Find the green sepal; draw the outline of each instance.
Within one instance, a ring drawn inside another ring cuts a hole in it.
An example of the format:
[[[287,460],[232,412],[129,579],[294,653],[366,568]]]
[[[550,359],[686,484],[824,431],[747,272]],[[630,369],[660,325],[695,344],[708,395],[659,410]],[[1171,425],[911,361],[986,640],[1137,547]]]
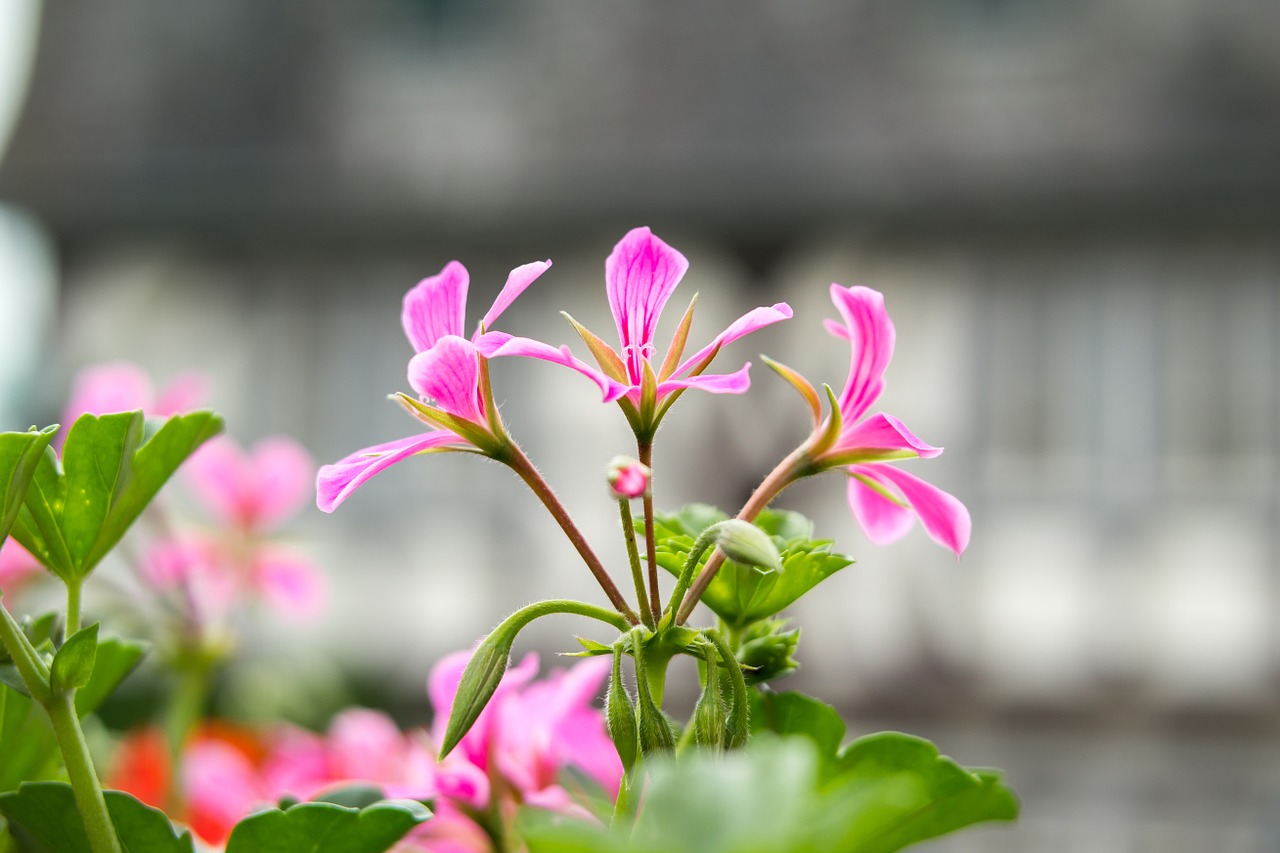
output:
[[[44,448],[12,535],[44,565],[69,584],[87,576],[122,536],[173,473],[199,446],[222,430],[223,420],[212,412],[196,412],[169,417],[148,437],[141,411],[98,416],[87,414],[80,417],[68,432],[61,467],[51,448]]]
[[[302,850],[311,853],[381,853],[391,848],[415,827],[432,817],[431,812],[423,803],[411,800],[382,800],[359,809],[327,802],[305,802],[283,809],[270,809],[258,812],[240,821],[233,829],[226,845],[226,853],[295,853]]]
[[[488,429],[468,420],[457,417],[413,398],[402,392],[397,392],[390,398],[417,419],[430,426],[447,430],[456,434],[486,455],[498,457],[504,452],[506,444]],[[438,452],[457,448],[440,447],[434,450]]]
[[[5,488],[3,502],[0,506],[0,548],[8,536],[20,512],[31,481],[47,446],[59,427],[54,425],[39,431],[33,429],[27,432],[0,432],[0,484]]]
[[[829,385],[824,384],[823,388],[827,396],[830,407],[830,414],[824,425],[820,427],[822,431],[816,437],[808,449],[810,457],[821,455],[830,449],[838,440],[843,428],[843,415],[840,409],[838,399]]]
[[[802,397],[808,405],[811,413],[812,425],[815,430],[820,426],[822,418],[822,409],[820,397],[811,383],[795,370],[762,354],[760,359],[776,373],[793,387]]]
[[[658,374],[659,381],[664,381],[671,376],[679,365],[686,345],[698,297],[695,292],[675,332],[671,343],[666,353]]]
[[[15,792],[0,794],[0,813],[21,832],[23,853],[93,853],[70,786],[64,782],[24,782]],[[177,831],[163,813],[120,791],[108,790],[103,793],[107,809],[123,850],[151,853],[194,853],[193,841],[189,831]]]
[[[581,636],[576,636],[575,640],[583,647],[583,651],[570,653],[562,653],[562,656],[569,657],[591,657],[609,655],[613,653],[613,647]]]
[[[50,685],[52,690],[59,693],[80,688],[88,683],[94,671],[96,658],[99,623],[94,623],[68,638],[54,656],[50,669]]]
[[[566,312],[560,312],[570,323],[585,343],[603,373],[622,384],[629,384],[629,379],[625,363],[615,350],[600,338],[578,322]]]

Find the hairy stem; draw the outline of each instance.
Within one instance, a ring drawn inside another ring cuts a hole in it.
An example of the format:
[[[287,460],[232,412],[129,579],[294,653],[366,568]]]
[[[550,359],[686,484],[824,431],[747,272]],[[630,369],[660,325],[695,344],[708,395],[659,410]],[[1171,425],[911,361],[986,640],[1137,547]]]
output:
[[[658,566],[656,560],[656,541],[654,527],[654,506],[652,485],[643,498],[645,530],[646,557],[648,565],[649,599],[649,607],[652,613],[657,614],[661,612],[660,593],[658,579]],[[638,456],[640,463],[649,469],[652,477],[652,454],[653,446],[652,437],[637,441]]]
[[[96,853],[121,853],[121,847],[111,820],[74,705],[74,690],[67,690],[55,695],[46,706],[59,744],[77,805],[92,849]]]
[[[622,497],[619,501],[621,523],[642,620],[651,629],[655,627],[655,616],[650,604],[645,584],[645,580],[639,557],[633,518],[629,500]]]

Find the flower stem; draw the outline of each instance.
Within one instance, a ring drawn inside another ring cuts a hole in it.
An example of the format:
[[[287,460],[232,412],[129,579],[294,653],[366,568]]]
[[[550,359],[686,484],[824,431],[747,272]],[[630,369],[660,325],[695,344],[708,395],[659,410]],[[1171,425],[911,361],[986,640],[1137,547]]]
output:
[[[512,453],[507,463],[521,478],[542,502],[567,536],[617,611],[632,625],[639,624],[640,620],[633,611],[597,556],[588,544],[566,509],[537,469],[520,448],[513,443],[511,447]]]
[[[80,630],[81,616],[82,609],[81,604],[82,578],[66,582],[67,596],[67,609],[65,629],[65,636],[69,638]]]
[[[807,446],[802,445],[787,456],[771,471],[753,493],[736,517],[741,520],[752,521],[788,486],[803,474],[807,458]],[[680,606],[675,618],[675,625],[683,624],[689,617],[726,558],[722,549],[716,549],[709,558],[701,573],[696,578]]]
[[[655,616],[651,608],[646,589],[644,576],[639,557],[632,514],[629,499],[621,498],[619,502],[621,523],[642,620],[651,629],[655,627]]]
[[[55,694],[45,707],[49,714],[62,754],[74,795],[93,853],[121,853],[122,849],[111,820],[74,705],[74,690],[68,690]]]
[[[656,558],[656,542],[654,526],[654,502],[651,488],[643,495],[643,504],[645,527],[646,558],[648,563],[649,607],[652,613],[657,614],[661,612],[660,591],[658,581],[658,568]],[[637,439],[638,458],[641,464],[652,470],[652,457],[653,445],[652,438]]]

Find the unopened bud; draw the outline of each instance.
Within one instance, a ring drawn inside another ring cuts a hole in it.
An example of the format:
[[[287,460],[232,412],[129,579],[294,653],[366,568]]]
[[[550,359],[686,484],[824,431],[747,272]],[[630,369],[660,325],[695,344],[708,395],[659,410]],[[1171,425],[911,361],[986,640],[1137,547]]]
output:
[[[621,675],[621,648],[614,650],[612,673],[606,699],[606,721],[607,731],[616,748],[624,769],[630,771],[636,761],[638,749],[637,720],[631,700],[624,687]]]
[[[606,475],[612,494],[619,499],[631,499],[643,497],[650,493],[651,469],[647,466],[630,457],[618,456],[611,460],[606,470]]]
[[[751,523],[738,519],[731,519],[717,525],[717,544],[730,559],[742,564],[769,570],[781,570],[781,559],[777,548],[768,534]]]
[[[758,684],[784,677],[794,673],[798,666],[793,658],[799,639],[799,629],[785,630],[786,620],[766,620],[752,624],[745,633],[738,654],[738,659],[744,668],[744,677],[748,685]]]

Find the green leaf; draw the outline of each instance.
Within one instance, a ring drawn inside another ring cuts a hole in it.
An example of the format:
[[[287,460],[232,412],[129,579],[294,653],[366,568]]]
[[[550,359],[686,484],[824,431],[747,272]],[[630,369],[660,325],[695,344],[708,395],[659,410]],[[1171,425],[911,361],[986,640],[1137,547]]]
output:
[[[431,816],[430,810],[420,802],[404,800],[385,800],[359,810],[330,803],[312,802],[299,804],[285,810],[271,809],[249,816],[236,825],[228,840],[225,853],[380,853],[389,849],[413,828]]]
[[[940,753],[930,741],[901,733],[887,732],[862,737],[846,746],[840,755],[839,798],[847,801],[861,789],[881,785],[893,785],[897,796],[866,806],[858,837],[859,853],[889,853],[916,842],[942,835],[978,822],[1015,820],[1019,811],[1018,799],[996,771],[983,769],[968,771]]]
[[[50,670],[50,685],[55,692],[78,689],[88,683],[94,671],[97,648],[98,623],[94,623],[76,633],[65,642],[55,655]]]
[[[30,781],[55,778],[60,771],[60,757],[56,740],[47,713],[30,697],[6,687],[0,687],[0,757],[0,792],[14,790],[24,781]]]
[[[92,853],[70,786],[64,782],[29,782],[21,785],[16,792],[0,794],[0,813],[27,836],[28,842],[22,849],[31,853]],[[189,831],[177,832],[163,812],[145,805],[131,795],[118,791],[105,791],[104,795],[107,808],[125,853],[193,853],[193,843]]]
[[[3,501],[0,505],[0,545],[6,539],[19,514],[30,483],[45,449],[58,428],[55,424],[41,431],[15,432],[0,432],[0,484],[5,488]]]
[[[12,535],[45,566],[69,583],[87,576],[118,541],[177,468],[203,443],[222,429],[222,419],[211,412],[197,412],[171,417],[147,438],[141,412],[80,416],[67,435],[61,468],[53,451],[46,447],[38,463]]]
[[[829,552],[833,541],[811,539],[812,523],[799,513],[766,509],[753,524],[769,535],[780,552],[782,567],[780,571],[762,572],[754,567],[727,560],[700,599],[730,625],[739,629],[776,614],[793,603],[819,583],[854,562],[850,557]],[[655,523],[658,564],[678,577],[699,532],[726,518],[719,510],[704,504],[692,504],[671,515],[658,514]]]
[[[83,716],[96,710],[114,690],[140,663],[148,648],[144,643],[108,635],[99,639],[93,671],[89,681],[76,692],[75,703],[77,714]]]
[[[838,768],[838,754],[847,727],[833,707],[817,699],[796,691],[779,693],[751,690],[750,695],[750,724],[753,733],[768,731],[782,736],[798,735],[806,737],[814,743],[823,775],[832,775]]]

